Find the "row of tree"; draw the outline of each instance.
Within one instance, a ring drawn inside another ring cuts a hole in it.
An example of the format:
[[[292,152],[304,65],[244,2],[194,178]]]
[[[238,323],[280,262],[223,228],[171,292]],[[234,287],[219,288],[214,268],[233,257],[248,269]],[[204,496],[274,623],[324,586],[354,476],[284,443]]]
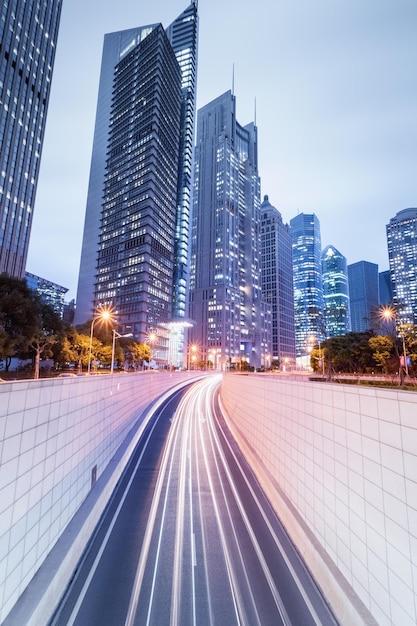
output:
[[[90,335],[91,321],[83,325],[74,327],[63,322],[60,316],[50,305],[43,303],[38,294],[26,286],[27,281],[0,274],[0,358],[6,371],[10,368],[11,358],[17,357],[23,360],[31,359],[33,364],[34,379],[39,377],[41,359],[53,359],[56,367],[62,370],[72,365],[80,371],[87,366],[91,356],[92,361],[110,367],[113,353],[113,334],[110,326],[96,324],[93,339]],[[137,369],[150,360],[150,345],[137,342],[130,338],[122,338],[117,341],[114,352],[116,367],[127,367]]]
[[[361,332],[350,332],[345,335],[329,338],[314,347],[311,353],[311,368],[317,372],[325,372],[328,377],[334,372],[363,374],[367,373],[380,372],[393,376],[398,375],[402,378],[407,374],[411,376],[417,376],[417,327],[412,325],[402,326],[399,334],[396,332],[396,328],[393,324],[390,330],[380,334],[373,331]]]

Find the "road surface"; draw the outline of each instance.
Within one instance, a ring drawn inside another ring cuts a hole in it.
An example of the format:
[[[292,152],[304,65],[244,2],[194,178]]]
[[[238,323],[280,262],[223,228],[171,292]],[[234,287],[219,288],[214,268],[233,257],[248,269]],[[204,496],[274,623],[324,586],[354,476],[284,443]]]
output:
[[[218,399],[220,376],[209,376],[170,397],[154,414],[115,493],[51,625],[102,626],[226,626],[333,625],[337,623],[262,492],[223,422]]]

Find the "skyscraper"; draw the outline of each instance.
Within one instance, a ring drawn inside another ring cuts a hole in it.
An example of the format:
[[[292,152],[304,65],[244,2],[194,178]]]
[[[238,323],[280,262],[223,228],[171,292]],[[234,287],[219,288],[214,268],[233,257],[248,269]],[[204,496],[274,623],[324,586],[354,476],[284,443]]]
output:
[[[347,264],[346,258],[333,245],[328,245],[322,252],[322,269],[324,312],[324,317],[326,337],[339,336],[350,332],[350,311],[348,281]]]
[[[197,53],[197,4],[196,0],[165,30],[159,23],[105,35],[90,175],[77,297],[76,323],[84,322],[93,316],[96,307],[105,305],[113,308],[120,332],[132,332],[137,340],[144,341],[149,332],[156,333],[158,340],[154,353],[166,362],[168,351],[167,325],[175,317],[185,317],[187,305],[189,213],[190,206]]]
[[[302,213],[290,220],[290,228],[292,240],[294,285],[294,302],[296,349],[297,356],[307,355],[309,344],[309,337],[314,337],[315,341],[319,341],[325,337],[325,332],[323,314],[323,291],[321,257],[321,237],[319,220],[315,214],[306,214]]]
[[[289,225],[284,223],[280,211],[270,204],[268,196],[265,196],[260,208],[261,216],[261,262],[262,298],[271,306],[272,328],[272,360],[279,360],[283,367],[295,361],[294,302],[292,250],[292,243]]]
[[[0,47],[1,53],[0,84],[0,273],[5,272],[20,279],[24,277],[41,157],[62,4],[62,0],[11,0],[2,2],[0,25]]]
[[[348,277],[350,304],[351,331],[356,332],[364,332],[371,329],[375,326],[375,311],[379,304],[378,273],[378,265],[367,261],[361,261],[348,265]]]
[[[393,296],[392,290],[391,275],[390,270],[386,270],[379,273],[379,305],[388,305],[392,304]]]
[[[399,212],[390,221],[386,227],[389,262],[393,295],[393,304],[398,308],[399,322],[407,324],[417,324],[417,208],[408,208]]]
[[[190,302],[190,315],[196,323],[192,331],[192,341],[199,344],[202,358],[209,361],[218,369],[244,362],[256,367],[260,367],[270,353],[267,331],[269,312],[262,306],[260,275],[260,182],[258,174],[257,143],[257,127],[252,123],[242,127],[236,120],[236,97],[228,91],[199,110],[197,118],[197,138],[195,160],[195,182],[192,233]]]

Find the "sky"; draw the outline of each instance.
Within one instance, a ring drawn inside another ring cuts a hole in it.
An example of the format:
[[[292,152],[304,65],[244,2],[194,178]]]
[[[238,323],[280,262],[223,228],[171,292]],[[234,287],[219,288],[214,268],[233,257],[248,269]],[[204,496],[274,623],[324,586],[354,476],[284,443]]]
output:
[[[331,243],[352,263],[362,260],[378,263],[380,272],[389,269],[385,225],[402,209],[417,206],[417,2],[413,0],[315,0],[256,0],[199,0],[199,51],[197,109],[234,87],[238,121],[243,126],[255,120],[258,127],[258,154],[262,196],[267,195],[287,223],[298,213],[315,213],[320,221],[323,248]],[[76,295],[104,33],[160,22],[166,27],[187,7],[187,0],[154,0],[148,3],[131,0],[63,0],[63,6],[27,266],[26,270],[68,288],[67,302]]]

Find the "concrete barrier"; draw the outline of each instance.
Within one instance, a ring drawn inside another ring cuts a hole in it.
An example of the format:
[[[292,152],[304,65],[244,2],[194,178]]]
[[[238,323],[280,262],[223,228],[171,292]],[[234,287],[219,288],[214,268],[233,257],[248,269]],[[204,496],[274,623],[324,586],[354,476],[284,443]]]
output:
[[[403,626],[415,626],[417,620],[417,393],[384,389],[297,380],[277,376],[224,374],[221,390],[221,400],[227,412],[229,425],[290,535],[304,557],[343,625],[373,624]]]
[[[129,458],[140,432],[145,408],[168,389],[188,383],[194,376],[190,373],[149,372],[136,374],[20,381],[0,385],[0,623],[19,626],[33,624],[44,626],[63,590]]]

